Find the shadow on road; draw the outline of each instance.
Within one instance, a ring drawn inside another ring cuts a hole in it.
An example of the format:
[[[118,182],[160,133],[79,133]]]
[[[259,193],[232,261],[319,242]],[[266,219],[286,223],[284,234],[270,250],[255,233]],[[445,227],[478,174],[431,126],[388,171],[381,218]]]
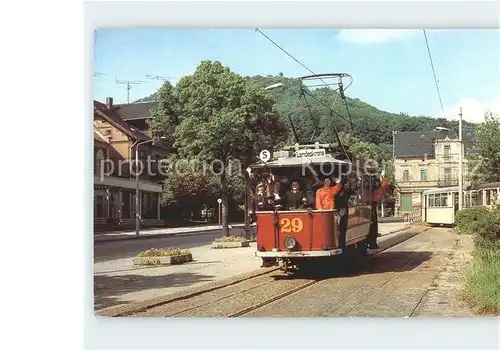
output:
[[[392,251],[390,252],[383,252],[371,258],[361,261],[355,266],[348,270],[345,275],[348,276],[352,276],[372,274],[377,274],[389,272],[401,272],[410,271],[418,267],[432,258],[433,253],[428,251],[414,252],[416,251]]]
[[[118,297],[125,294],[130,293],[153,289],[159,289],[180,286],[186,286],[200,282],[209,282],[213,281],[215,277],[210,275],[202,275],[194,273],[171,273],[171,274],[156,276],[130,275],[112,276],[102,275],[94,276],[94,309],[97,310],[111,306],[116,305],[129,303],[134,301],[119,300]]]
[[[277,280],[302,279],[318,280],[339,277],[350,277],[389,272],[399,272],[410,271],[421,265],[432,257],[433,253],[428,251],[417,252],[413,251],[399,251],[395,252],[383,252],[373,257],[351,258],[350,259],[338,257],[327,258],[322,261],[318,260],[308,267],[304,269],[288,274],[278,273],[272,277]]]

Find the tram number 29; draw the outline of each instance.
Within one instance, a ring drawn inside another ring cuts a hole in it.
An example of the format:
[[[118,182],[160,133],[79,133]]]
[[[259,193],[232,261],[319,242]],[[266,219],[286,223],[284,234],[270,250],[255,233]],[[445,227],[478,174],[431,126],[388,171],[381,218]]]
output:
[[[287,218],[282,218],[280,221],[280,229],[281,233],[291,233],[289,232],[297,233],[302,231],[303,227],[303,223],[302,219],[296,217],[291,219]]]

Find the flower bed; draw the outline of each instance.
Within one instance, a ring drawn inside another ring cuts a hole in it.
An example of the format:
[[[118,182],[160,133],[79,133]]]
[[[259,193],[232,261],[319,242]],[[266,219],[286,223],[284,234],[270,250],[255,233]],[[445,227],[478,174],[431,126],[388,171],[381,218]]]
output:
[[[192,253],[188,250],[182,250],[178,248],[159,248],[161,249],[152,248],[139,253],[134,260],[134,265],[169,265],[180,264],[192,261]]]
[[[212,248],[216,249],[229,248],[249,247],[249,242],[246,238],[239,236],[223,236],[225,237],[216,238],[212,244]]]
[[[247,241],[247,239],[241,236],[226,236],[218,238],[217,238],[213,241],[216,242],[236,242]]]

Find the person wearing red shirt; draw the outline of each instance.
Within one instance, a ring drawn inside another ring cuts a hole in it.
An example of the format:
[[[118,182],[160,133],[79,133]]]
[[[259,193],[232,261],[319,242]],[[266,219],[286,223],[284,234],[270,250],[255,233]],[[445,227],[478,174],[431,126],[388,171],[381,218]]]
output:
[[[337,177],[335,180],[335,184],[333,187],[330,178],[326,178],[323,183],[323,186],[317,190],[316,195],[315,204],[317,210],[330,210],[335,209],[335,203],[334,198],[337,193],[341,190],[341,186],[340,181]]]

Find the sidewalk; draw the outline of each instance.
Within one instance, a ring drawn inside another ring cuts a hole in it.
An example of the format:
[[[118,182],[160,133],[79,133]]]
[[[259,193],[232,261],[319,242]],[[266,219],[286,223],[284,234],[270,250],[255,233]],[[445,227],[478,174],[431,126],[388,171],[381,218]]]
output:
[[[401,222],[383,222],[379,223],[379,236],[383,236],[388,235],[397,231],[403,230],[407,228],[411,227],[411,225],[407,223]]]
[[[255,243],[251,243],[250,247],[230,249],[212,249],[210,245],[195,247],[190,249],[193,256],[193,262],[180,265],[153,267],[133,266],[133,258],[129,258],[103,262],[94,263],[94,280],[95,310],[149,299],[159,296],[171,294],[190,288],[195,288],[213,282],[258,270],[261,264],[261,259],[254,257]]]
[[[138,237],[135,231],[130,231],[114,232],[94,234],[94,242],[100,242],[122,240],[128,240],[158,237],[182,235],[186,235],[216,231],[221,231],[221,225],[208,225],[206,226],[199,226],[171,228],[144,229],[140,230],[140,234]],[[236,223],[229,224],[230,230],[243,228],[244,224]]]

